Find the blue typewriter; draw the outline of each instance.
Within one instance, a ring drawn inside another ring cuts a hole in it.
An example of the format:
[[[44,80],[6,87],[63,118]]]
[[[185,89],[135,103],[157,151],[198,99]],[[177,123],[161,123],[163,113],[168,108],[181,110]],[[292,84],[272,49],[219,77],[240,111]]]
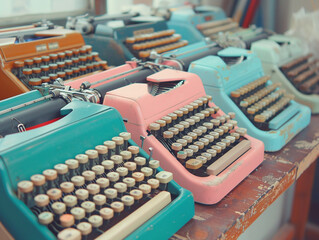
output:
[[[206,53],[217,51],[219,49],[198,44],[198,49],[195,53],[186,47],[181,49],[172,55],[166,54],[167,59],[162,60],[164,64],[172,65],[176,68],[182,68],[198,75],[202,80],[207,94],[211,95],[216,103],[225,111],[231,111],[236,113],[238,123],[248,129],[248,134],[264,142],[266,151],[276,151],[280,149],[299,132],[309,124],[310,120],[310,109],[292,100],[294,96],[281,89],[279,83],[272,83],[270,77],[264,75],[260,60],[250,51],[231,47],[218,51],[215,56]],[[174,55],[178,57],[174,60]],[[192,63],[190,59],[195,59]]]
[[[4,138],[0,139],[0,202],[2,207],[0,213],[1,230],[16,239],[46,239],[167,239],[186,223],[194,214],[193,194],[179,186],[172,180],[173,176],[170,172],[163,171],[159,166],[160,160],[153,160],[131,140],[131,134],[126,132],[121,115],[113,108],[87,102],[75,100],[58,107],[60,115],[56,120],[48,124],[28,123],[31,128],[33,124],[34,129],[14,134],[8,133]],[[32,91],[0,102],[1,118],[23,112],[32,116],[33,103],[38,106],[54,100],[59,96],[43,98],[38,91]],[[21,120],[20,124],[26,126],[28,121],[23,122],[21,117],[16,116],[17,120]]]

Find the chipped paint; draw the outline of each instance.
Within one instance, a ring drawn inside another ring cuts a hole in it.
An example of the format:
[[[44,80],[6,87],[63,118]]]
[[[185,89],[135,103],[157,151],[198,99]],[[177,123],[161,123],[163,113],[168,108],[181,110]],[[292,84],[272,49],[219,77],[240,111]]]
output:
[[[271,173],[270,175],[269,175],[262,177],[262,180],[263,182],[268,184],[271,185],[275,184],[279,179],[274,177]]]
[[[229,81],[229,77],[227,77],[223,78],[227,81]]]
[[[246,214],[241,212],[235,211],[235,213],[243,216]]]
[[[304,140],[296,141],[296,144],[295,142],[294,146],[299,149],[303,149],[307,150],[312,149],[317,145],[318,145],[319,141],[319,138],[315,139],[311,142]]]
[[[221,177],[217,176],[217,177],[209,181],[203,183],[204,185],[211,186],[216,186],[220,184],[226,179],[227,179],[229,175],[233,172],[239,167],[240,167],[241,163],[240,162],[236,164],[233,167],[228,170],[226,174],[225,174]]]
[[[196,220],[202,221],[207,220],[205,218],[195,215],[194,214],[193,219]]]

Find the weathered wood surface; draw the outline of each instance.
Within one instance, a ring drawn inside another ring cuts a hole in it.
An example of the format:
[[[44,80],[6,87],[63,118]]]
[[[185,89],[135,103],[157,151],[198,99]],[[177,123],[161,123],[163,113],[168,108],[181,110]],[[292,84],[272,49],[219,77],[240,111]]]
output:
[[[273,153],[266,153],[264,162],[228,195],[223,200],[217,204],[209,206],[200,204],[195,204],[195,216],[181,229],[171,239],[235,239],[249,227],[285,190],[290,187],[310,165],[316,160],[319,155],[319,115],[312,117],[311,124],[294,138],[280,151]]]

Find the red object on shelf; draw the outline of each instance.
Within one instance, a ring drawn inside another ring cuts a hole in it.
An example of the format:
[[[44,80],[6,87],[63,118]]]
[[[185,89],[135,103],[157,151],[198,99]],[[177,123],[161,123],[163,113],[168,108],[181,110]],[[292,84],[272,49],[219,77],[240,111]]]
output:
[[[244,19],[242,26],[244,28],[248,28],[252,21],[254,17],[256,11],[259,5],[260,1],[261,0],[251,0],[251,1],[248,8],[247,13]]]

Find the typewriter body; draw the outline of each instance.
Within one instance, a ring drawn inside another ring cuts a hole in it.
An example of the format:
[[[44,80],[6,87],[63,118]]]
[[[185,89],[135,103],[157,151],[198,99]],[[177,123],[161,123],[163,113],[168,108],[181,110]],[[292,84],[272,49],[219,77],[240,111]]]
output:
[[[201,81],[196,75],[171,69],[165,69],[147,77],[145,82],[131,84],[106,93],[103,103],[117,108],[124,119],[126,127],[132,133],[134,141],[142,143],[156,159],[161,159],[161,165],[165,170],[173,172],[175,179],[180,185],[193,192],[195,201],[206,204],[217,203],[238,184],[263,161],[263,143],[245,134],[245,129],[237,128],[234,114],[225,115],[222,111],[212,103],[208,103],[209,97],[205,97],[205,92]],[[200,113],[201,108],[208,109]],[[202,105],[197,105],[196,100]]]
[[[0,202],[3,207],[0,214],[0,222],[15,239],[48,239],[82,239],[107,239],[161,239],[168,238],[189,220],[194,214],[194,205],[192,193],[178,186],[172,179],[172,174],[164,171],[158,166],[162,159],[153,160],[132,141],[130,133],[127,133],[121,116],[115,109],[101,105],[82,101],[74,100],[60,109],[61,118],[54,122],[25,132],[7,135],[0,140],[0,187],[1,197]],[[1,111],[21,103],[22,99],[35,100],[41,96],[38,91],[32,91],[6,100],[5,104],[1,101]],[[20,112],[29,110],[22,108]]]
[[[224,12],[221,8],[213,6],[206,6],[188,7],[184,6],[186,7],[181,7],[177,8],[169,9],[169,19],[167,23],[170,29],[174,29],[178,34],[180,34],[188,40],[190,44],[196,42],[201,41],[203,38],[202,34],[196,29],[196,25],[207,22],[214,21],[227,18],[226,17]]]
[[[252,50],[261,60],[265,73],[271,76],[274,82],[280,82],[287,91],[295,96],[295,100],[310,107],[313,113],[319,113],[319,86],[318,63],[317,59],[313,59],[313,57],[306,52],[300,40],[296,38],[279,35],[274,35],[267,39],[258,41],[252,44]]]
[[[0,40],[3,40],[0,46],[0,56],[1,62],[0,77],[2,80],[2,86],[0,90],[0,99],[4,99],[13,96],[35,89],[43,83],[51,83],[60,78],[65,81],[70,81],[76,78],[87,74],[91,74],[97,71],[107,69],[107,63],[101,60],[97,52],[92,52],[92,47],[85,44],[81,34],[71,30],[60,28],[47,29],[41,30],[41,28],[29,28],[24,30],[6,31],[0,32]],[[9,38],[1,38],[7,36],[14,36]],[[19,34],[23,34],[22,41]]]
[[[193,62],[189,67],[189,72],[195,73],[202,79],[206,92],[215,97],[215,103],[221,107],[224,111],[232,111],[236,113],[238,123],[242,126],[248,129],[248,134],[264,142],[266,151],[275,151],[279,150],[291,139],[310,123],[310,112],[309,108],[292,100],[294,95],[286,93],[285,90],[280,88],[280,84],[272,82],[268,76],[264,76],[261,63],[256,55],[244,49],[234,48],[230,47],[219,51],[216,56],[208,56]]]

